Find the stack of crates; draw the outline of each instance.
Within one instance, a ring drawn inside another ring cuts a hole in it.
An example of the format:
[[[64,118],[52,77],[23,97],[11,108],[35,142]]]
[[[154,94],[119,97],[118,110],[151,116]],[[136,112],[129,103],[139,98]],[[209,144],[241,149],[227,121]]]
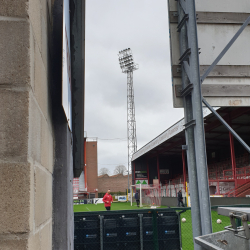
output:
[[[143,236],[143,249],[146,250],[151,250],[155,249],[155,243],[154,241],[156,236],[154,231],[153,224],[153,220],[152,213],[145,213],[142,218]]]
[[[172,212],[158,212],[157,217],[158,238],[158,240],[159,250],[167,249],[176,250],[181,250],[180,239],[179,216],[175,213],[177,212],[170,213]]]
[[[120,248],[118,249],[124,249],[136,250],[140,249],[140,230],[139,219],[138,214],[123,214],[120,216],[119,223],[119,238]]]
[[[100,221],[98,217],[99,216],[81,216],[83,217],[78,216],[80,217],[75,217],[74,227],[74,249],[77,250],[95,250],[100,248]]]
[[[75,250],[82,250],[86,249],[91,250],[136,250],[161,250],[165,249],[174,250],[181,250],[179,216],[176,212],[162,209],[148,210],[116,211],[75,213],[75,240],[74,244]]]
[[[103,236],[103,249],[106,250],[110,250],[119,249],[118,236],[118,230],[117,230],[119,225],[118,224],[117,218],[113,218],[116,216],[104,216]]]

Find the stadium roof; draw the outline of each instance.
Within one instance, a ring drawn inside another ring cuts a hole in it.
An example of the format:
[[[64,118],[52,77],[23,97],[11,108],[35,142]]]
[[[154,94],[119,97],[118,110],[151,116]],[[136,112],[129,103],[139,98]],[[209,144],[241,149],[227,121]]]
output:
[[[150,158],[159,154],[180,154],[182,149],[180,145],[185,145],[185,139],[184,118],[179,121],[170,127],[158,136],[138,150],[138,151],[133,154],[132,161],[146,155]],[[250,140],[250,121],[249,117],[250,113],[250,107],[220,107],[222,108],[217,108],[217,112],[227,121],[232,121],[231,125],[240,136],[242,135],[244,140]],[[226,129],[218,120],[208,109],[204,109],[203,116],[204,114],[204,121],[206,137],[206,142],[207,150],[209,150],[209,145],[213,148],[219,145],[227,145],[229,139],[227,134],[229,133]]]

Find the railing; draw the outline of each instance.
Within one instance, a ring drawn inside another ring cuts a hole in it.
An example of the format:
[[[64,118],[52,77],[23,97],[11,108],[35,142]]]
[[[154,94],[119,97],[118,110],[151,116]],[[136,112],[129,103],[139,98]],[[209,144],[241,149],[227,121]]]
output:
[[[233,172],[229,172],[232,171],[232,166],[231,159],[229,158],[223,161],[210,164],[208,166],[209,179],[214,179],[216,175],[216,179],[231,179],[233,178]],[[249,160],[249,156],[248,154],[246,155],[242,155],[236,158],[235,158],[237,170],[242,169],[245,167],[249,166],[250,162]],[[249,168],[249,175],[250,173],[250,166]]]
[[[232,190],[231,190],[225,194],[224,193],[224,197],[239,197],[244,193],[247,191],[250,192],[249,187],[250,189],[250,179],[249,182],[247,182],[240,186],[235,188]]]
[[[246,166],[248,167],[238,168],[236,170],[236,178],[239,179],[250,179],[250,166]]]
[[[234,195],[234,191],[235,185],[231,182],[235,182],[237,186],[241,186],[245,183],[250,182],[250,176],[249,155],[243,155],[236,158],[236,164],[239,168],[236,168],[236,180],[234,179],[232,167],[231,163],[231,159],[229,158],[223,161],[211,164],[208,165],[208,169],[209,185],[212,186],[216,186],[217,189],[215,195],[223,195],[230,194]],[[184,197],[186,194],[186,186],[184,182],[184,175],[176,175],[173,179],[165,181],[165,183],[161,185],[161,195],[167,197],[176,197],[179,190],[181,190]],[[187,188],[189,188],[189,182],[188,175],[186,175]],[[220,190],[223,183],[229,183],[223,186],[223,190]]]
[[[227,166],[226,162],[225,160],[222,167],[217,164],[219,163],[216,163],[217,167],[218,167],[216,171],[211,171],[211,169],[210,168],[208,173],[209,177],[209,182],[211,186],[214,185],[217,187],[216,194],[219,195],[228,195],[235,196],[235,192],[234,190],[237,190],[237,186],[236,189],[235,188],[235,186],[231,186],[231,184],[228,184],[228,186],[224,186],[223,188],[225,191],[220,190],[219,188],[223,182],[232,182],[236,181],[236,185],[241,186],[246,183],[250,182],[250,166],[240,167],[242,168],[236,168],[236,180],[234,180],[233,176],[233,172],[232,168],[221,170]],[[165,184],[166,188],[166,196],[176,197],[177,192],[181,189],[184,196],[186,192],[184,180],[183,175],[176,177],[169,182]],[[188,176],[186,176],[187,181],[188,183]],[[227,190],[227,189],[232,189],[228,191]],[[244,162],[243,160],[240,162]]]

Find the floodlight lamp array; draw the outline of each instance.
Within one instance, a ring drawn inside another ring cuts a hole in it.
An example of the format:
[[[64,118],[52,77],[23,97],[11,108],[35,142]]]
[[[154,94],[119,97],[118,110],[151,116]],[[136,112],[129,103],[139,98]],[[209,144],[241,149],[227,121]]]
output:
[[[128,49],[121,50],[118,55],[119,59],[118,59],[123,73],[126,73],[130,71],[134,71],[134,70],[138,69],[138,64],[135,64],[133,60],[132,50],[130,48],[126,48]]]

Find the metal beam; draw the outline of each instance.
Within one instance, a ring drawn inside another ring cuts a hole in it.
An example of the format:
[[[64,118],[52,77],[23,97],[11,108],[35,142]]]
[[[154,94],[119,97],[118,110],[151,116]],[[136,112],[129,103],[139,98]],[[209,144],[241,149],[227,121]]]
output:
[[[192,207],[191,211],[192,219],[192,225],[193,237],[198,237],[196,236],[202,235],[201,217],[201,213],[199,197],[199,193],[197,173],[196,156],[195,158],[196,152],[194,136],[194,130],[193,126],[190,126],[185,129],[186,145],[188,146],[187,155],[188,168],[189,184],[189,188],[191,196],[191,201]],[[186,5],[185,12],[184,12],[180,1],[177,2],[178,6],[178,22],[180,22],[185,14],[189,14],[188,23],[181,28],[179,37],[180,43],[180,53],[184,54],[187,49],[190,48],[188,42],[190,41],[189,39],[190,31],[189,26],[191,25],[194,30],[196,26],[196,20],[195,9],[193,0],[187,0]],[[188,96],[183,97],[184,111],[184,118],[186,124],[194,119],[193,114],[193,108],[192,99],[190,95],[186,95]],[[185,62],[181,64],[182,70],[181,69],[182,82],[182,89],[185,89],[189,84],[194,82],[188,77],[189,71],[186,74],[185,69]],[[202,248],[198,245],[194,243],[194,250],[201,250]],[[188,58],[189,60],[192,55],[191,52],[193,53],[193,48],[191,48]],[[192,68],[189,61],[189,68],[193,75]],[[191,37],[195,36],[194,33]]]
[[[247,151],[248,152],[250,153],[250,148],[241,138],[228,124],[213,108],[204,98],[202,100],[203,102],[210,110],[219,120],[226,128],[229,132],[233,133],[232,134],[240,143]]]
[[[232,121],[238,117],[248,112],[250,112],[250,108],[249,107],[241,108],[243,107],[235,109],[234,110],[230,112],[223,116],[224,121],[225,120],[229,120],[229,115]],[[210,132],[209,131],[214,129],[220,126],[221,124],[221,122],[217,120],[208,124],[206,124],[205,129],[206,132]]]
[[[234,140],[233,136],[231,132],[229,132],[230,146],[231,159],[232,167],[233,174],[233,178],[235,182],[235,189],[236,187],[236,164],[235,155],[234,144]]]
[[[151,158],[155,157],[159,154],[161,154],[169,150],[171,150],[171,149],[176,147],[177,146],[183,145],[182,144],[182,139],[179,140],[174,143],[173,143],[165,148],[159,151],[156,150],[156,153],[153,154],[149,157]]]
[[[71,20],[70,22],[71,26],[70,28],[71,32],[70,36],[71,58],[72,87],[72,121],[73,149],[73,163],[74,177],[79,177],[84,169],[84,113],[85,85],[85,77],[84,79],[85,71],[85,4],[85,0],[70,0],[70,16]]]
[[[219,136],[222,135],[228,135],[228,132],[213,131],[207,132],[209,134],[218,134]],[[250,136],[250,133],[240,133],[241,135],[246,136]],[[223,125],[222,123],[221,125]]]
[[[157,168],[158,180],[158,184],[160,184],[160,173],[159,160],[159,155],[157,155]]]
[[[197,122],[193,129],[194,133],[195,153],[195,157],[197,173],[200,212],[202,229],[202,234],[204,235],[212,233],[211,205],[210,200],[209,185],[208,181],[207,160],[206,151],[205,136],[204,127],[203,112],[201,91],[200,76],[199,52],[198,43],[197,25],[196,21],[195,0],[189,0],[187,10],[188,8],[189,19],[187,24],[188,38],[188,45],[191,50],[191,54],[189,60],[190,69],[192,73],[192,79],[190,79],[193,85],[193,91],[191,96],[193,119]]]
[[[186,161],[185,154],[185,150],[182,150],[182,158],[183,170],[184,184],[186,188]]]

